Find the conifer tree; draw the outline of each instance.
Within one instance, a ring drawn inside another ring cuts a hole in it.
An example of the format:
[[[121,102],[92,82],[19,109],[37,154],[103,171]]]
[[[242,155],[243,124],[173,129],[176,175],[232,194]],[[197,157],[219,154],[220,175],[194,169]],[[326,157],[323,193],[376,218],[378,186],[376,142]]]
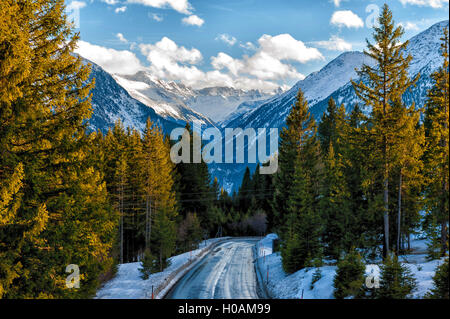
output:
[[[432,299],[449,299],[449,258],[447,257],[441,265],[436,268],[435,276],[434,274],[433,278],[434,286],[431,291],[425,296]]]
[[[384,238],[383,247],[385,257],[390,250],[389,191],[389,180],[392,167],[392,144],[397,141],[393,123],[396,117],[391,104],[401,102],[403,93],[417,81],[418,77],[412,80],[408,76],[408,69],[412,56],[404,57],[403,53],[408,45],[408,40],[402,43],[400,39],[404,32],[401,26],[395,27],[391,11],[385,3],[378,19],[379,26],[375,26],[373,36],[375,43],[373,44],[367,41],[367,49],[363,52],[377,63],[373,66],[365,64],[357,72],[361,79],[358,83],[351,81],[358,97],[363,101],[366,106],[371,108],[370,127],[370,132],[375,140],[377,151],[372,154],[372,159],[376,164],[376,178],[381,179],[382,187],[380,191],[382,206],[376,201],[377,210],[381,210],[383,217]]]
[[[293,177],[295,170],[295,163],[299,153],[304,146],[310,135],[315,135],[316,125],[314,120],[308,111],[307,102],[304,97],[303,93],[300,89],[297,94],[296,100],[286,120],[286,127],[283,128],[280,134],[280,139],[278,167],[278,171],[274,178],[274,196],[272,209],[274,229],[282,229],[286,225],[286,221],[289,214],[289,210],[286,204],[291,193],[291,189],[293,185]],[[314,154],[313,160],[318,154]],[[282,236],[285,232],[281,232]]]
[[[449,44],[448,35],[448,29],[444,28],[441,47],[441,54],[443,58],[443,65],[436,72],[432,74],[434,85],[428,93],[428,99],[425,112],[426,146],[425,162],[427,167],[427,175],[429,182],[427,186],[427,196],[426,205],[434,220],[440,226],[440,253],[443,257],[447,251],[448,239],[449,207],[449,72],[449,67],[448,48]]]
[[[341,299],[350,297],[357,298],[364,298],[365,265],[361,257],[357,251],[353,247],[344,257],[340,259],[337,265],[336,275],[334,279],[334,295],[336,299]]]
[[[325,225],[324,229],[323,240],[326,245],[326,253],[334,258],[338,259],[341,252],[346,251],[354,244],[351,229],[353,222],[350,200],[350,194],[347,188],[346,181],[343,172],[343,165],[341,155],[334,152],[333,144],[330,143],[328,154],[325,163],[322,194],[320,202],[320,212]]]
[[[1,147],[0,168],[6,168],[5,174],[0,176],[0,184],[19,163],[23,163],[23,195],[16,215],[21,224],[22,231],[17,231],[17,226],[8,225],[0,230],[1,246],[7,241],[6,256],[12,263],[23,267],[15,270],[15,277],[3,296],[7,298],[37,298],[89,296],[95,292],[98,278],[111,265],[110,250],[113,244],[116,219],[113,210],[109,207],[101,175],[93,170],[87,146],[89,139],[85,133],[86,121],[91,112],[89,92],[95,83],[88,81],[90,67],[72,54],[79,37],[75,34],[64,13],[64,0],[17,1],[7,0],[1,2],[2,21],[0,29],[0,77],[2,82],[0,92],[0,120],[2,124],[0,131],[0,143]],[[77,290],[68,290],[65,284],[65,267],[70,264],[78,264],[81,272],[81,288]]]
[[[380,288],[375,291],[376,298],[383,299],[404,299],[409,298],[416,288],[417,282],[409,268],[401,263],[396,255],[392,256],[388,255],[381,267],[380,278]]]
[[[337,107],[335,102],[333,98],[331,97],[328,102],[327,110],[325,112],[322,116],[321,120],[318,127],[318,136],[320,140],[321,144],[322,154],[327,154],[329,147],[330,143],[336,144],[336,133],[337,111]]]

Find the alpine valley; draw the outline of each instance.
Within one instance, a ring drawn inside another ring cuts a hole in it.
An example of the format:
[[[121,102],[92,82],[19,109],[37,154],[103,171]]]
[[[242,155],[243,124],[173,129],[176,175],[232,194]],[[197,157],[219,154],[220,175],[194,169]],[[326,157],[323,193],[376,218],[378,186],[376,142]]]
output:
[[[237,128],[282,128],[293,104],[297,91],[301,88],[308,102],[310,110],[316,120],[320,119],[327,106],[327,102],[331,97],[339,104],[343,104],[349,112],[358,101],[350,80],[357,80],[356,70],[364,64],[374,63],[363,53],[356,51],[342,53],[320,70],[312,73],[285,92],[280,89],[269,93],[256,90],[244,90],[227,87],[212,87],[200,89],[194,89],[178,83],[161,80],[144,71],[131,75],[109,74],[100,67],[91,62],[93,66],[91,75],[96,81],[96,86],[92,93],[93,114],[89,123],[89,129],[107,131],[119,118],[126,127],[133,127],[143,131],[147,117],[162,127],[166,134],[176,127],[183,126],[188,122],[198,122],[202,127],[215,126],[222,130],[226,127]],[[439,54],[440,40],[442,29],[450,23],[446,20],[435,24],[426,30],[409,39],[409,45],[405,53],[413,57],[408,73],[412,77],[421,74],[415,86],[404,94],[404,101],[409,105],[413,103],[418,107],[423,107],[426,99],[426,92],[432,86],[431,75],[442,63],[442,58]],[[208,166],[212,174],[227,191],[236,190],[241,181],[244,170],[248,165],[253,171],[257,164],[219,164],[213,163]]]

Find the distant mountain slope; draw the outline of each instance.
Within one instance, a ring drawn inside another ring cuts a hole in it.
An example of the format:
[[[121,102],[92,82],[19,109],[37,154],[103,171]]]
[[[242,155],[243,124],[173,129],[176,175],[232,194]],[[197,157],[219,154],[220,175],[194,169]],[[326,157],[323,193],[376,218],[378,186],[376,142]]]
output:
[[[358,100],[349,79],[357,79],[355,68],[360,68],[363,63],[369,64],[374,63],[361,52],[346,52],[337,57],[319,71],[311,74],[303,80],[298,82],[291,89],[280,95],[263,102],[258,106],[245,110],[237,116],[233,113],[222,123],[228,127],[253,128],[282,128],[294,102],[298,89],[302,89],[309,104],[311,112],[318,121],[326,109],[329,98],[333,97],[338,104],[343,103],[349,112]],[[449,24],[448,20],[437,23],[410,39],[410,43],[405,53],[412,55],[413,59],[409,69],[411,78],[420,72],[420,78],[415,87],[405,93],[403,97],[407,104],[415,103],[417,107],[422,107],[426,100],[426,94],[432,83],[430,75],[443,63],[439,51],[443,28]],[[238,164],[220,164],[211,166],[212,170],[222,184],[230,188],[239,185],[246,165]],[[249,165],[252,169],[256,165]]]
[[[207,125],[214,125],[210,119],[187,106],[184,100],[195,94],[191,89],[183,85],[172,82],[167,82],[157,79],[147,72],[141,71],[133,75],[112,75],[116,82],[121,86],[134,98],[155,111],[159,115],[164,118],[172,118],[186,122],[195,122]]]
[[[91,91],[92,97],[93,114],[89,120],[89,130],[99,130],[106,132],[119,118],[126,127],[133,127],[139,130],[143,130],[148,117],[160,126],[167,134],[172,129],[179,126],[184,126],[184,122],[174,119],[170,119],[164,118],[159,115],[152,109],[133,98],[129,95],[127,91],[117,84],[113,77],[99,66],[92,62],[84,60],[92,65],[92,71],[90,77],[95,78],[96,82],[95,88]]]
[[[113,75],[114,78],[121,86],[127,90],[130,95],[144,104],[154,109],[157,113],[163,117],[171,117],[191,122],[194,121],[208,125],[223,120],[227,115],[231,113],[243,102],[251,101],[264,100],[274,95],[277,91],[270,94],[255,90],[246,91],[227,87],[211,87],[198,90],[195,90],[182,84],[171,81],[165,81],[157,78],[145,71],[141,71],[133,75]]]

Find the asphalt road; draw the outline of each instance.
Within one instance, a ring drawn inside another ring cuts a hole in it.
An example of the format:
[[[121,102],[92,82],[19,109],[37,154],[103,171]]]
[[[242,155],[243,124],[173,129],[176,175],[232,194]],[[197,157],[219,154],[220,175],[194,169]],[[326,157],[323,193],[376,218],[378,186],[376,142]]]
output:
[[[257,239],[233,239],[217,246],[212,252],[207,255],[184,276],[180,280],[165,297],[171,299],[255,299],[259,298],[258,293],[258,286],[253,261],[253,247],[256,243]]]

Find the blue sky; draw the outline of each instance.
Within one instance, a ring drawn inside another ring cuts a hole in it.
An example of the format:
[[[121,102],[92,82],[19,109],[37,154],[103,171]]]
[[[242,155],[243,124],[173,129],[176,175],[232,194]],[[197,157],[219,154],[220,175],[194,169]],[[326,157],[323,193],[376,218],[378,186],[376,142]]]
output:
[[[82,36],[78,52],[112,73],[134,73],[144,68],[158,78],[177,81],[196,88],[218,85],[271,90],[278,86],[289,87],[310,73],[317,70],[344,51],[364,49],[365,38],[371,38],[371,26],[378,11],[385,1],[371,0],[226,0],[65,0],[72,18],[79,12],[78,30]],[[392,0],[387,2],[393,12],[395,21],[405,27],[405,40],[439,21],[448,19],[449,9],[448,0]]]

